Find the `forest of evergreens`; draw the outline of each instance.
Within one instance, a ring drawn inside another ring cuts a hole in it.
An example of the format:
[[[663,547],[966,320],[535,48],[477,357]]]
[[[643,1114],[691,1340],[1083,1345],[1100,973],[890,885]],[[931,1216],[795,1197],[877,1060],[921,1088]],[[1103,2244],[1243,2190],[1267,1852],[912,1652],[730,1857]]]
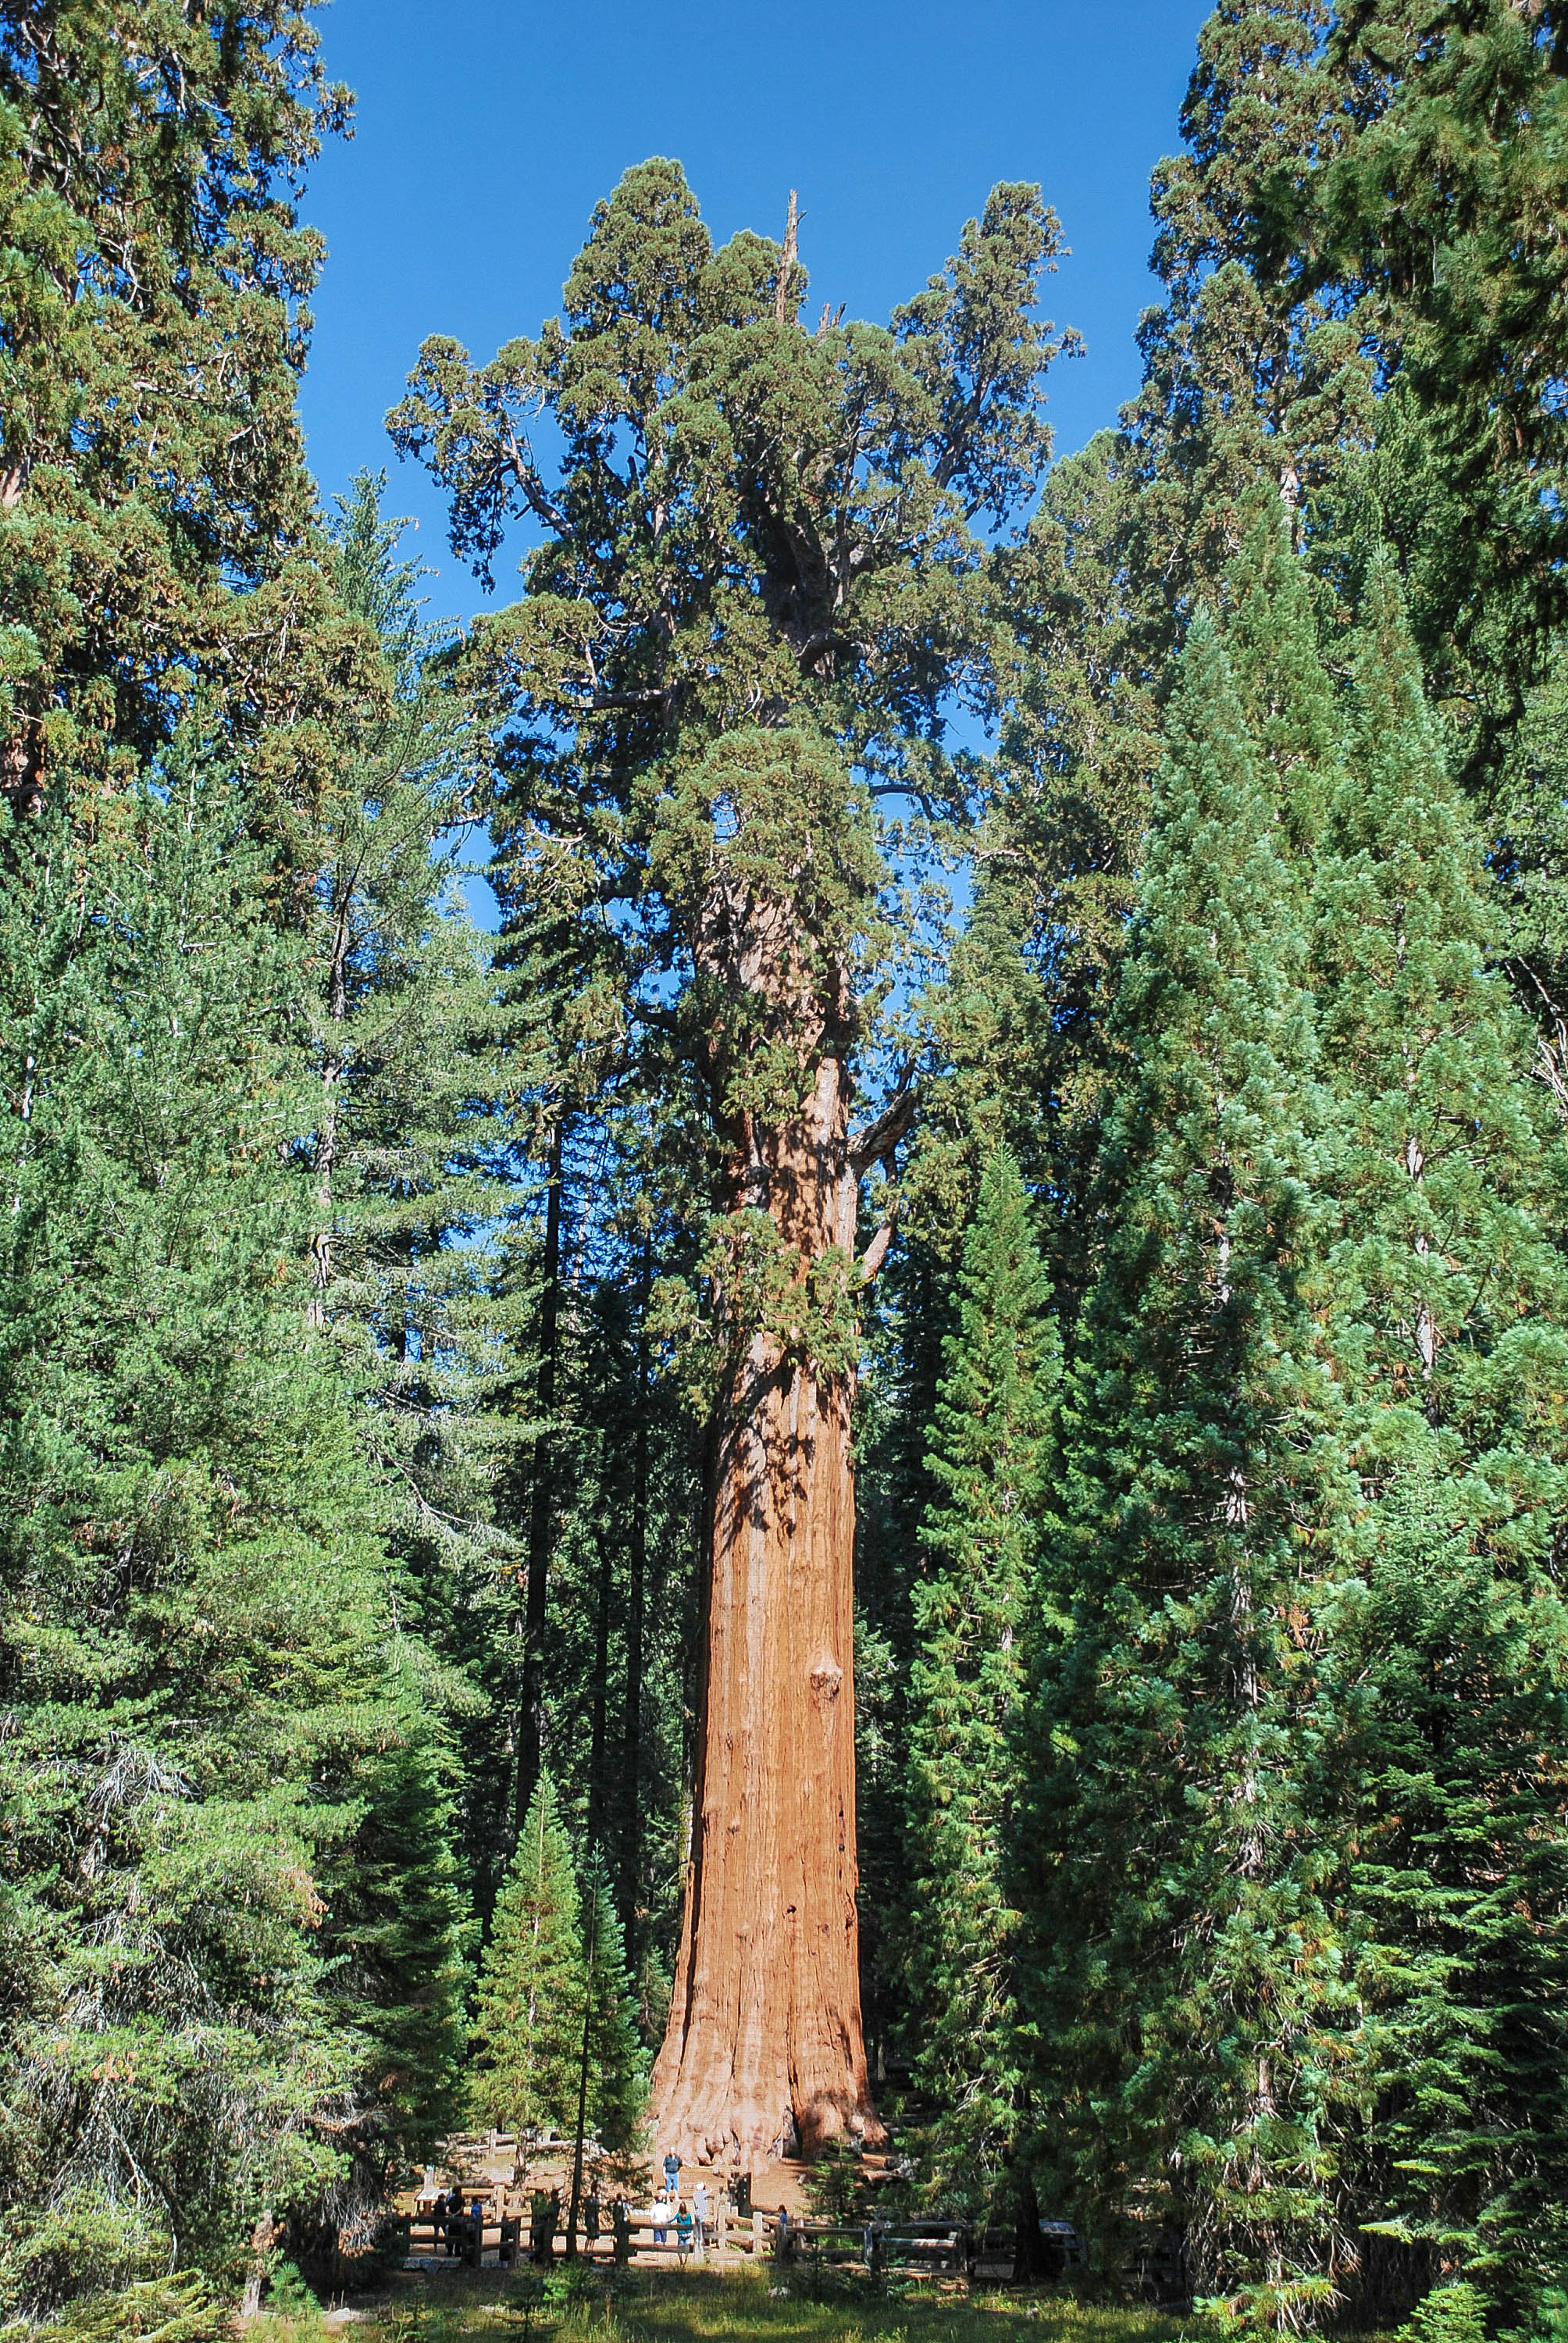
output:
[[[1112,2278],[1134,2233],[1181,2235],[1191,2296],[1247,2332],[1397,2326],[1452,2288],[1453,2337],[1562,2335],[1568,2285],[1568,5],[1536,0],[1228,0],[1211,15],[1153,204],[1160,300],[1141,327],[1141,388],[1114,430],[1056,451],[1043,387],[1075,337],[1039,315],[1062,235],[1045,186],[999,185],[884,325],[822,309],[794,229],[714,244],[678,162],[635,163],[596,209],[555,317],[477,358],[436,329],[346,498],[312,481],[297,411],[321,244],[308,225],[307,167],[348,119],[306,0],[0,0],[0,2325],[185,2268],[237,2300],[265,2235],[296,2258],[372,2250],[389,2186],[454,2126],[589,2122],[608,2147],[637,2148],[649,2095],[671,2134],[736,2156],[892,2126],[912,2200],[1008,2222],[1070,2217]],[[438,482],[479,614],[431,628],[397,512],[397,458]],[[500,905],[492,936],[464,908],[475,864]],[[520,581],[492,574],[517,525],[531,533]]]

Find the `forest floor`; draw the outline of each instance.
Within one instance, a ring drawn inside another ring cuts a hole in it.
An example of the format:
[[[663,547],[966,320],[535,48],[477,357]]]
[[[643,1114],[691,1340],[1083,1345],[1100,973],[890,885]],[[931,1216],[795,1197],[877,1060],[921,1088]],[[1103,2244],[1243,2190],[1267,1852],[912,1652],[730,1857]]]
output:
[[[639,2275],[575,2305],[528,2307],[501,2278],[429,2283],[383,2306],[291,2318],[264,2315],[244,2326],[245,2343],[498,2343],[508,2337],[528,2338],[528,2343],[725,2343],[728,2338],[781,2343],[1184,2343],[1212,2332],[1202,2322],[1128,2307],[1088,2304],[1059,2292],[992,2292],[923,2284],[902,2294],[812,2300],[806,2286],[786,2291],[769,2270]]]

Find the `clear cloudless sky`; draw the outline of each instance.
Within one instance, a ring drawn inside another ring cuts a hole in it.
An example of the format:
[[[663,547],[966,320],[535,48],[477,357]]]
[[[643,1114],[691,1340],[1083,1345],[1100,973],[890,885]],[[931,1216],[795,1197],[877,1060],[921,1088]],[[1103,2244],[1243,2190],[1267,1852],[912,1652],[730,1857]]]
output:
[[[420,470],[396,461],[382,426],[426,334],[452,333],[479,359],[554,312],[594,206],[628,166],[655,153],[678,156],[717,242],[743,227],[780,236],[789,187],[799,190],[809,317],[826,301],[879,321],[941,265],[998,179],[1039,181],[1073,252],[1047,286],[1046,314],[1084,334],[1088,356],[1053,368],[1048,396],[1060,453],[1081,445],[1138,387],[1137,317],[1158,290],[1148,273],[1150,168],[1179,145],[1177,116],[1209,0],[809,0],[766,6],[741,0],[335,0],[320,16],[327,70],[357,94],[355,138],[329,146],[313,172],[305,209],[329,246],[303,402],[311,460],[325,494],[339,493],[361,465],[389,468],[388,509],[417,518],[434,616],[458,617],[478,605],[482,590],[446,549],[443,506]]]

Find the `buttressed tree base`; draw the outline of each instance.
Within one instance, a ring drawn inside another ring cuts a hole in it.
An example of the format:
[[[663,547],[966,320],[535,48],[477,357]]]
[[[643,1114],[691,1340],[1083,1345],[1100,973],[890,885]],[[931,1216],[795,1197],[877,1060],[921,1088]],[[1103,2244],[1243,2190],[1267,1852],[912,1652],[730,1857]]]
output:
[[[765,1329],[752,1333],[726,1396],[715,1470],[699,1761],[691,1850],[669,2026],[653,2079],[658,2135],[699,2160],[777,2152],[795,2133],[805,2150],[845,2131],[880,2137],[869,2097],[860,2012],[857,1890],[853,1630],[852,1370],[824,1373]],[[859,1176],[849,1141],[846,1069],[827,1060],[799,1125],[772,1138],[763,1163],[775,1225],[806,1266],[852,1256]]]

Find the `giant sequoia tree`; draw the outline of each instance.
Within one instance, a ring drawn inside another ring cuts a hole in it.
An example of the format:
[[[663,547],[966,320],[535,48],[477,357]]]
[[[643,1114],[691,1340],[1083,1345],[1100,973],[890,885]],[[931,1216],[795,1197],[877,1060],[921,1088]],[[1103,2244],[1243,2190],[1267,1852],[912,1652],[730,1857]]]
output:
[[[565,315],[477,368],[451,340],[427,342],[393,430],[449,490],[455,546],[485,575],[514,518],[540,530],[520,602],[485,628],[481,643],[514,716],[501,823],[516,885],[598,933],[597,996],[637,1039],[658,1102],[667,1161],[699,1170],[709,1218],[689,1331],[709,1371],[708,1597],[695,1825],[672,2015],[655,2086],[660,2126],[689,2151],[757,2152],[797,2126],[808,2141],[870,2124],[858,1983],[850,1592],[855,1297],[887,1242],[856,1252],[860,1182],[893,1151],[910,1111],[906,1091],[855,1128],[855,1099],[874,1046],[880,868],[870,793],[954,794],[942,741],[945,706],[984,699],[988,663],[976,522],[1001,519],[1031,488],[1047,451],[1040,376],[1059,345],[1031,314],[1059,231],[1032,187],[1000,186],[950,261],[888,327],[797,320],[806,282],[794,250],[743,232],[716,253],[677,165],[658,159],[631,171],[600,207],[566,287]],[[540,414],[565,445],[558,480],[529,441]]]

